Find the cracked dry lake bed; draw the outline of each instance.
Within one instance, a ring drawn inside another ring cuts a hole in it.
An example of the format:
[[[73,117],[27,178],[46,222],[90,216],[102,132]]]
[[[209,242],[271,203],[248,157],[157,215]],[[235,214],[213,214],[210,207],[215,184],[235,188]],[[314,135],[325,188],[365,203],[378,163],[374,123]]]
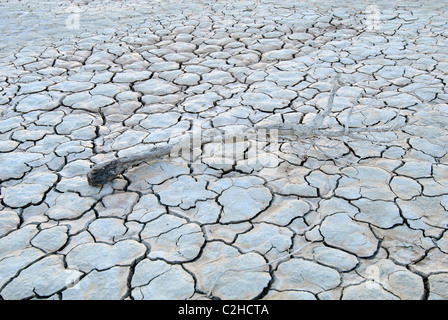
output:
[[[442,1],[181,1],[8,1],[0,1],[0,155],[0,299],[384,299],[448,299],[448,28],[447,5]],[[245,132],[253,128],[277,128],[279,133],[264,139],[258,135],[199,144],[190,160],[170,155],[133,166],[102,186],[89,185],[87,178],[92,166],[177,142],[192,132]]]

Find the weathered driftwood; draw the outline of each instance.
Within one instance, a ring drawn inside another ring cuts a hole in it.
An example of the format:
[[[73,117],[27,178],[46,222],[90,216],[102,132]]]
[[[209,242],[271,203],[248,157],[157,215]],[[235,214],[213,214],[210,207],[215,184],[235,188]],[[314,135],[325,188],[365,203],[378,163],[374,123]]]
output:
[[[178,150],[182,142],[177,143],[172,143],[162,146],[156,146],[145,151],[128,156],[120,157],[101,163],[95,165],[87,175],[88,183],[93,186],[101,186],[111,181],[128,169],[134,166],[147,162],[158,159],[171,154],[173,150]],[[349,133],[345,130],[319,129],[309,125],[303,125],[280,123],[266,126],[255,126],[254,130],[270,130],[266,132],[270,135],[269,131],[276,130],[279,138],[290,142],[305,141],[314,145],[312,139],[320,137],[336,138],[339,137],[351,137],[360,140],[370,140],[370,139],[357,136],[353,134],[380,132],[388,132],[394,129],[401,127],[400,125],[386,126],[367,128],[352,128]],[[225,141],[230,138],[234,138],[243,133],[239,132],[239,134],[233,134],[222,136],[207,137],[201,136],[198,147],[211,142]],[[184,137],[191,137],[188,133]],[[389,141],[377,141],[378,142],[391,142]],[[318,145],[315,146],[320,149]]]
[[[346,138],[351,138],[357,140],[368,140],[376,143],[387,142],[391,142],[391,140],[380,140],[372,136],[373,139],[363,136],[363,134],[382,133],[390,132],[400,128],[409,123],[399,123],[400,113],[400,108],[398,111],[394,123],[388,126],[369,127],[361,128],[349,128],[350,118],[354,108],[362,95],[361,93],[349,108],[344,128],[340,129],[330,128],[322,128],[323,120],[332,112],[333,101],[337,91],[340,86],[339,81],[339,74],[333,79],[332,88],[328,101],[327,106],[316,115],[311,124],[281,123],[274,123],[266,125],[259,124],[247,129],[246,133],[242,132],[236,132],[226,135],[218,134],[210,135],[210,131],[207,135],[200,134],[199,141],[195,146],[201,148],[204,144],[226,140],[230,138],[232,139],[239,136],[244,137],[248,136],[247,133],[262,130],[267,130],[266,134],[271,135],[270,131],[275,130],[275,137],[281,139],[276,142],[303,143],[308,144],[323,153],[331,159],[336,160],[331,155],[326,153],[316,142],[315,140],[321,137],[326,137],[335,139],[342,138],[344,142]],[[87,175],[88,183],[93,186],[100,186],[111,181],[130,167],[146,162],[159,159],[172,153],[173,150],[178,150],[182,141],[185,142],[185,138],[179,143],[171,143],[164,146],[158,146],[151,148],[146,151],[129,156],[121,157],[95,165]],[[189,139],[194,132],[187,132],[183,137]]]
[[[146,152],[138,153],[134,155],[126,157],[121,157],[102,163],[95,165],[87,175],[87,179],[89,184],[93,186],[100,186],[106,183],[111,181],[121,174],[127,169],[133,166],[168,155],[174,146],[173,144],[168,144],[168,145],[159,147],[155,147],[150,149]]]
[[[162,146],[156,146],[145,151],[128,156],[120,157],[101,163],[95,165],[87,175],[88,183],[93,186],[100,186],[111,181],[121,174],[129,168],[143,163],[158,159],[168,155],[174,150],[181,148],[182,144],[186,140],[184,139],[177,143],[172,143]],[[200,144],[201,146],[208,143],[223,140],[218,136],[201,136]],[[190,135],[187,133],[184,137],[189,139]]]

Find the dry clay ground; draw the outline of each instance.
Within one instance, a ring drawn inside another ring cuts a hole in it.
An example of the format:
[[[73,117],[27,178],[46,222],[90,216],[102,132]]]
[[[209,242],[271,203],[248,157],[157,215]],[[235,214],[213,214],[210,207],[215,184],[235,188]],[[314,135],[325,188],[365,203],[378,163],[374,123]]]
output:
[[[448,299],[448,91],[448,24],[445,1],[180,1],[0,1],[0,181],[0,298],[6,299]],[[89,186],[86,175],[94,164],[165,145],[192,131],[249,129],[261,124],[278,128],[318,125],[318,132],[295,131],[292,141],[251,138],[233,143],[211,142],[195,150],[202,154],[192,162],[168,156],[134,167],[104,186]],[[222,160],[221,153],[227,144],[240,151]]]

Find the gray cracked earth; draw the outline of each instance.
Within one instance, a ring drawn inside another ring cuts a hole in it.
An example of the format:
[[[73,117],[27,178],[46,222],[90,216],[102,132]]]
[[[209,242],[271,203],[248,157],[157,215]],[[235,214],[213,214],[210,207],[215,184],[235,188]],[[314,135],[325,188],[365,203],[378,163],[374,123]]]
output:
[[[1,107],[0,130],[0,298],[6,299],[448,299],[448,89],[448,33],[445,1],[221,1],[94,1],[73,3],[61,1],[0,1],[0,103]],[[85,177],[93,164],[167,143],[192,130],[250,128],[261,123],[292,125],[310,124],[323,112],[325,116],[320,128],[373,129],[355,137],[298,137],[294,143],[281,140],[277,152],[250,140],[244,142],[242,153],[228,161],[217,161],[221,143],[204,144],[201,151],[210,155],[193,162],[164,158],[132,168],[113,181],[100,187],[89,186]],[[331,109],[326,109],[336,74],[341,76]],[[252,147],[263,155],[254,161],[248,156]]]

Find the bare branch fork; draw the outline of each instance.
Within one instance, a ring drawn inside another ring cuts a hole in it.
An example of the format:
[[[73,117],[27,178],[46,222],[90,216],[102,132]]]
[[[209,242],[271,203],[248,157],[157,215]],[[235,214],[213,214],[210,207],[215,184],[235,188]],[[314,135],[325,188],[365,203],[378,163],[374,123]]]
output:
[[[336,160],[335,158],[323,150],[315,141],[317,139],[321,137],[334,138],[342,137],[344,138],[349,137],[358,140],[364,140],[371,141],[373,140],[359,134],[382,132],[390,132],[403,126],[404,124],[399,124],[400,108],[397,112],[394,123],[390,126],[369,127],[361,128],[349,128],[350,120],[354,108],[363,94],[359,95],[350,107],[346,118],[344,128],[338,130],[326,128],[322,128],[322,124],[331,111],[336,93],[339,88],[339,73],[334,79],[332,83],[332,87],[326,107],[316,115],[311,124],[280,123],[276,123],[265,125],[257,125],[247,130],[277,130],[277,134],[279,138],[292,144],[301,142],[306,143],[318,150],[331,159]],[[128,169],[139,164],[150,161],[159,159],[171,153],[179,148],[180,144],[177,142],[150,148],[146,151],[138,153],[128,156],[120,157],[101,163],[95,165],[87,175],[88,183],[93,186],[101,186],[111,181]],[[216,134],[212,136],[204,134],[200,136],[200,143],[196,146],[201,147],[206,144],[213,142],[232,141],[236,134],[223,135]],[[374,137],[375,143],[384,142],[390,142],[393,140],[379,140]],[[190,136],[193,132],[185,132],[184,138]]]

